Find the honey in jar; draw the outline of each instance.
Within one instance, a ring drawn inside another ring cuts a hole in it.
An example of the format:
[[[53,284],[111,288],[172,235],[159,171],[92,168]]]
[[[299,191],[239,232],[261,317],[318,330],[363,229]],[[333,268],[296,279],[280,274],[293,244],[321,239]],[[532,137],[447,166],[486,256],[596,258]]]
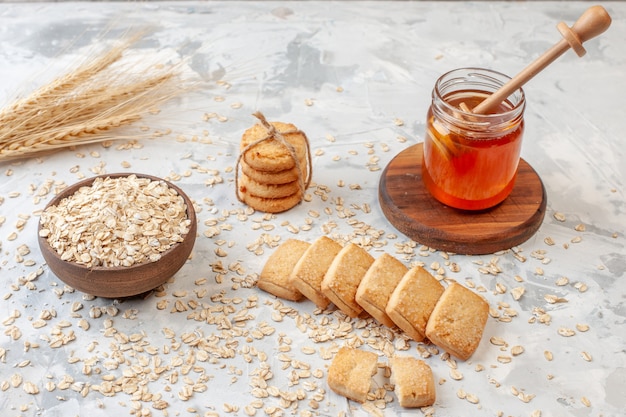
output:
[[[467,210],[483,210],[493,207],[505,200],[514,187],[520,155],[524,124],[523,118],[525,99],[523,91],[519,89],[488,114],[474,114],[470,110],[509,80],[507,76],[490,70],[474,68],[462,68],[445,74],[437,80],[432,95],[432,103],[428,111],[422,166],[423,181],[430,194],[442,203],[455,208]]]

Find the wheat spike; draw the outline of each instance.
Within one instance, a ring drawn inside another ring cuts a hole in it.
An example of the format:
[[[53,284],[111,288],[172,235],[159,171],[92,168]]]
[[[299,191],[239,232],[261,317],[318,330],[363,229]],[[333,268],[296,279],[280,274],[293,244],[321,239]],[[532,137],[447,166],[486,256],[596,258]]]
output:
[[[185,92],[177,66],[153,66],[147,71],[136,64],[123,65],[124,52],[139,38],[134,36],[92,59],[88,59],[80,66],[0,110],[0,161],[33,156],[39,153],[82,144],[104,141],[124,137],[115,135],[114,129],[137,122],[152,109]]]

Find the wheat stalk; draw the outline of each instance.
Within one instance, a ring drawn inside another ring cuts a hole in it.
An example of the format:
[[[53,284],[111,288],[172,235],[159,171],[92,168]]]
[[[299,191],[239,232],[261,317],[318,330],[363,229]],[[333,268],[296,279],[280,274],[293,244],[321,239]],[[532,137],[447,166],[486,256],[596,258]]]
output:
[[[0,110],[0,161],[28,157],[41,153],[77,145],[115,139],[124,137],[117,128],[136,122],[159,106],[186,91],[181,82],[179,67],[153,65],[147,70],[136,63],[123,65],[124,52],[139,38],[134,36],[114,46],[104,53],[88,59],[78,67]]]

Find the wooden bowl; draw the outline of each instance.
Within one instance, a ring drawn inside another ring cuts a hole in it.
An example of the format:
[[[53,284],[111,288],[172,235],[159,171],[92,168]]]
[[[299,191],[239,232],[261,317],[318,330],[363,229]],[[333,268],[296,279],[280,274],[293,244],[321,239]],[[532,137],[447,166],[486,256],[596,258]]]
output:
[[[160,178],[142,174],[133,174],[140,178],[147,178],[154,181],[162,181],[170,188],[176,191],[183,199],[187,208],[187,217],[190,221],[189,230],[181,242],[175,244],[161,254],[161,258],[154,262],[137,263],[127,267],[123,266],[96,266],[88,267],[72,261],[65,261],[49,244],[47,238],[39,236],[38,240],[41,252],[51,271],[66,284],[82,292],[97,296],[108,298],[118,298],[134,296],[147,292],[166,282],[170,278],[183,266],[192,251],[195,241],[197,229],[196,215],[191,200],[180,188]],[[63,199],[72,195],[81,187],[89,186],[99,177],[93,177],[69,186],[56,196],[47,204],[46,208],[56,205]],[[130,173],[117,173],[98,176],[105,178],[114,178],[130,176]],[[43,228],[40,221],[38,231]]]

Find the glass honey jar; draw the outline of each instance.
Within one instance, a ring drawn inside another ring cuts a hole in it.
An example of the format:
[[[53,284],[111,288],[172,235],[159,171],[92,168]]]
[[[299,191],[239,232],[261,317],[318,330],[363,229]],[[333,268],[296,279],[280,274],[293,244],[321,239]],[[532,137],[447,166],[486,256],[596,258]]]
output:
[[[510,79],[505,75],[491,70],[478,68],[460,68],[442,75],[436,82],[432,92],[432,102],[427,114],[427,122],[422,165],[422,178],[429,193],[443,204],[463,210],[484,210],[495,206],[505,200],[514,187],[520,155],[524,126],[525,95],[521,88],[517,90],[493,110],[486,114],[474,114],[471,110]]]

